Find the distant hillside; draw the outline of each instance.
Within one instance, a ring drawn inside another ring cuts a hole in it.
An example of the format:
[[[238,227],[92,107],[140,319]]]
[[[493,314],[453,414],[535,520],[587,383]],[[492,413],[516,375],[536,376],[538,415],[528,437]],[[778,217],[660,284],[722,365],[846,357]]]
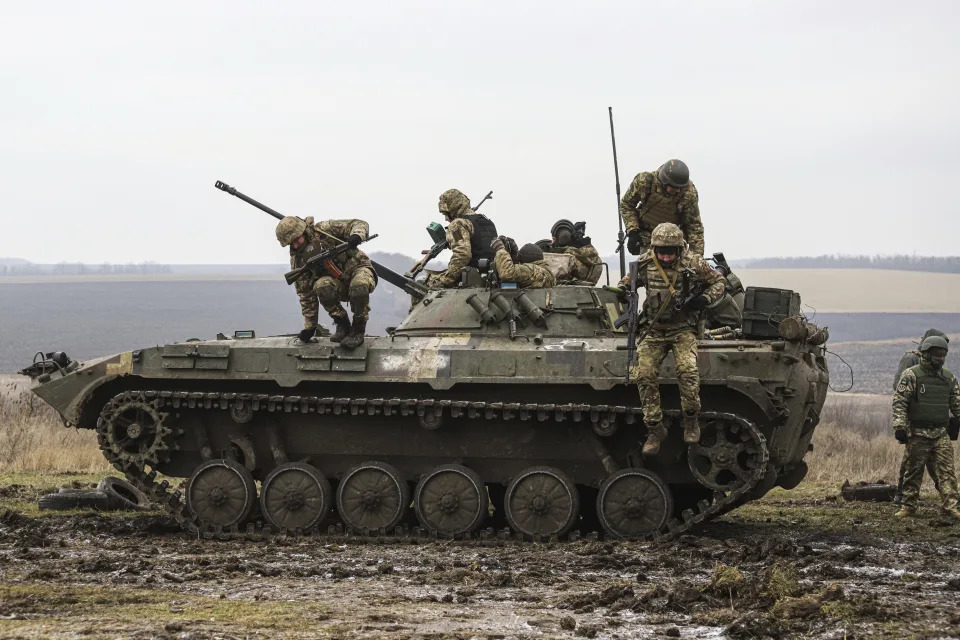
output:
[[[894,256],[836,255],[785,257],[770,257],[750,259],[735,259],[731,254],[727,258],[732,268],[773,269],[876,269],[946,273],[960,273],[960,256],[949,256],[945,257],[931,256],[898,255]],[[603,259],[612,268],[612,274],[618,270],[619,260],[618,254],[613,254]],[[628,262],[635,257],[627,255]]]

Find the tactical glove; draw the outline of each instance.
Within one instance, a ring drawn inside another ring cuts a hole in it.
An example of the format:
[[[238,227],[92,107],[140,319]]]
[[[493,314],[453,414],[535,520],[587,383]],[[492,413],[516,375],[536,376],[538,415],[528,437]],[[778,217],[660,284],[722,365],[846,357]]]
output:
[[[299,332],[298,337],[301,342],[307,342],[311,340],[314,336],[317,328],[310,328],[308,329],[304,329]]]
[[[696,311],[701,310],[707,307],[710,302],[708,298],[704,295],[701,295],[694,298],[687,303],[684,310],[692,311]]]
[[[627,232],[627,250],[633,255],[638,255],[644,251],[644,247],[642,242],[640,229],[635,229]]]
[[[519,248],[515,240],[509,237],[503,237],[504,247],[507,252],[512,256],[516,256],[519,250]]]
[[[356,247],[363,242],[363,238],[358,234],[351,234],[347,239],[347,241],[351,247]]]
[[[499,250],[504,248],[504,244],[502,237],[498,237],[491,241],[490,245],[491,249],[495,252]]]
[[[901,444],[907,444],[908,440],[908,435],[906,430],[902,429],[897,429],[895,432],[895,439]]]

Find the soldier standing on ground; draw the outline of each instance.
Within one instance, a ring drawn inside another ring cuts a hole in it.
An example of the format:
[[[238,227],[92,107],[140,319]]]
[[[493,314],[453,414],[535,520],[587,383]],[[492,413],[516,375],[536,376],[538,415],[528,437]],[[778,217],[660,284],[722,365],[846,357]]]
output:
[[[542,250],[534,244],[526,244],[522,247],[512,252],[516,257],[511,254],[507,247],[516,247],[516,243],[512,239],[501,236],[491,241],[491,248],[495,253],[495,264],[497,273],[502,282],[509,282],[516,283],[519,288],[548,288],[556,285],[555,279],[544,260]]]
[[[947,431],[950,415],[960,416],[960,387],[954,374],[943,366],[948,350],[948,343],[942,336],[929,336],[921,344],[921,363],[905,370],[897,384],[892,403],[892,423],[897,440],[907,445],[901,509],[894,514],[899,518],[915,516],[925,465],[932,461],[939,484],[938,489],[941,499],[941,513],[960,521],[960,512],[956,505],[958,494],[952,446]]]
[[[431,273],[426,283],[431,289],[455,288],[461,277],[461,270],[467,266],[477,267],[480,259],[492,260],[494,255],[490,248],[490,244],[497,236],[496,228],[492,221],[482,214],[475,212],[470,206],[470,200],[460,190],[450,189],[440,195],[438,206],[439,211],[449,224],[446,229],[446,239],[452,254],[446,269],[441,272]]]
[[[914,349],[910,349],[905,352],[899,363],[893,385],[895,391],[904,371],[921,363],[921,351]],[[907,449],[905,448],[900,468],[897,489],[894,500],[895,505],[900,505],[902,500],[903,485],[907,462]],[[927,338],[934,335],[942,337],[949,343],[949,339],[943,331],[933,328],[927,330],[921,339],[920,344]],[[935,467],[931,459],[927,461],[926,469],[938,491],[939,489],[939,484],[936,476]]]
[[[574,223],[566,219],[561,219],[554,224],[551,230],[552,241],[541,241],[536,244],[546,253],[568,254],[576,260],[573,276],[575,282],[595,286],[600,280],[603,270],[603,264],[597,251],[591,244],[591,238],[584,236],[585,230],[585,222]]]
[[[672,223],[680,228],[692,252],[704,256],[704,230],[700,216],[697,190],[689,178],[689,170],[686,164],[676,159],[670,159],[655,171],[638,173],[624,195],[620,205],[620,212],[624,222],[627,236],[627,248],[632,255],[640,255],[650,247],[650,235],[657,224]]]
[[[656,455],[667,433],[663,424],[659,383],[660,368],[665,357],[672,350],[676,363],[684,426],[684,443],[693,444],[700,440],[698,417],[700,411],[697,326],[701,312],[709,305],[720,299],[724,293],[724,279],[701,256],[689,250],[679,226],[669,223],[661,223],[651,233],[651,248],[638,261],[638,286],[645,286],[646,298],[643,304],[643,321],[649,328],[643,340],[637,347],[636,362],[631,374],[637,381],[648,435],[642,454],[649,456]],[[690,300],[679,312],[674,309],[675,301],[698,282],[707,286],[700,295]],[[620,287],[630,287],[629,276],[620,281]]]
[[[362,344],[370,310],[369,297],[378,282],[368,256],[357,248],[353,248],[325,262],[323,272],[319,274],[307,270],[295,283],[304,321],[304,328],[299,334],[299,339],[305,343],[314,337],[318,323],[319,306],[323,306],[335,323],[335,331],[329,340],[340,343],[344,349],[354,349]],[[315,224],[313,216],[305,219],[289,216],[282,219],[275,230],[281,246],[290,246],[291,269],[303,267],[310,254],[334,247],[345,241],[356,247],[368,237],[369,231],[367,223],[358,219],[327,220]],[[341,302],[349,301],[353,315],[352,324]]]

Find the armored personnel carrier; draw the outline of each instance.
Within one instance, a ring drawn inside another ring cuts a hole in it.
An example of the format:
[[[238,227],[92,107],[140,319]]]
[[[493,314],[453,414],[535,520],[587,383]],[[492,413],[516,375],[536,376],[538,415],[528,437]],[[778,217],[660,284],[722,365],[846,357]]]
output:
[[[671,355],[664,364],[661,383],[669,436],[657,457],[647,460],[640,455],[645,433],[636,385],[624,385],[627,359],[624,334],[613,327],[624,306],[616,292],[579,285],[535,290],[506,289],[480,282],[476,286],[429,292],[400,325],[348,352],[324,336],[304,344],[294,336],[256,337],[252,331],[135,350],[80,363],[59,352],[40,359],[25,371],[37,378],[34,392],[58,411],[68,425],[96,431],[104,456],[187,528],[215,534],[263,525],[298,533],[338,526],[362,534],[411,532],[456,538],[495,529],[538,540],[596,530],[622,539],[676,534],[779,486],[793,488],[806,474],[805,458],[829,386],[823,346],[813,345],[802,331],[783,339],[770,321],[757,327],[758,339],[702,340],[698,358],[702,384],[701,441],[687,448],[681,441],[679,394]],[[190,478],[181,494],[158,477]]]

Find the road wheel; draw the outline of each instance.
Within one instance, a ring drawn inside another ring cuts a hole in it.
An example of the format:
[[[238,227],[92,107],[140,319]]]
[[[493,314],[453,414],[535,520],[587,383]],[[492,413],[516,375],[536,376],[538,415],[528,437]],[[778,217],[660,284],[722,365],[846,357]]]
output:
[[[329,481],[316,467],[303,463],[284,463],[275,468],[263,481],[260,496],[260,509],[265,519],[272,525],[281,529],[294,530],[298,529],[305,530],[319,525],[328,515],[332,507],[333,495]]]
[[[202,463],[194,472],[188,481],[186,502],[188,507],[197,517],[201,525],[226,527],[237,526],[243,523],[249,518],[257,503],[257,492],[253,477],[245,467],[232,460],[224,459],[214,459]]]
[[[641,538],[658,532],[665,526],[673,511],[673,503],[671,493],[666,484],[655,474],[649,470],[638,468],[627,468],[613,473],[601,486],[597,499],[597,514],[603,529],[609,534],[618,538],[629,539]]]
[[[349,469],[339,483],[336,495],[337,510],[346,527],[358,532],[388,530],[395,528],[403,519],[410,505],[410,491],[407,483],[396,468],[386,463],[374,462],[366,462]]]
[[[479,528],[487,515],[489,503],[486,488],[478,474],[469,468],[456,464],[450,464],[437,467],[424,476],[417,485],[414,496],[414,508],[420,524],[433,533],[449,536],[471,533]]]
[[[579,495],[575,484],[567,474],[553,467],[544,466],[530,468],[522,472],[511,481],[507,488],[505,496],[505,511],[508,522],[514,530],[528,537],[546,537],[559,536],[567,533],[577,520],[579,512]]]

